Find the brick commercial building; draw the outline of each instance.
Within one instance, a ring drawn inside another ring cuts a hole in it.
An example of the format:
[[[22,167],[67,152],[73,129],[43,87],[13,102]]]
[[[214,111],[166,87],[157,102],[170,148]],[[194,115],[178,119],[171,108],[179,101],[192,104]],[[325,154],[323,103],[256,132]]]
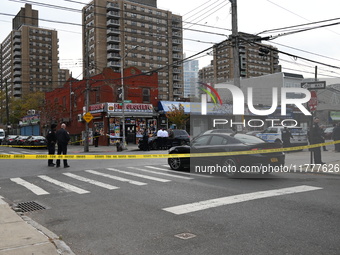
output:
[[[89,111],[94,118],[89,122],[90,132],[96,128],[101,134],[99,141],[99,145],[108,145],[116,139],[121,139],[122,135],[122,120],[123,114],[121,92],[121,77],[120,72],[115,72],[110,68],[105,68],[102,73],[93,76],[88,79],[80,80],[69,79],[62,88],[58,88],[50,92],[46,92],[46,105],[45,110],[41,112],[41,124],[45,129],[45,133],[49,128],[50,124],[55,123],[59,124],[63,122],[67,124],[67,129],[72,137],[73,142],[82,140],[85,129],[85,120],[82,118],[85,113],[87,81],[89,84]],[[156,72],[150,75],[145,75],[137,68],[131,67],[124,70],[124,90],[125,104],[124,113],[126,128],[126,138],[128,143],[137,143],[144,129],[157,125],[155,108],[158,102],[157,96],[158,92],[158,76]],[[109,139],[109,134],[112,139]]]

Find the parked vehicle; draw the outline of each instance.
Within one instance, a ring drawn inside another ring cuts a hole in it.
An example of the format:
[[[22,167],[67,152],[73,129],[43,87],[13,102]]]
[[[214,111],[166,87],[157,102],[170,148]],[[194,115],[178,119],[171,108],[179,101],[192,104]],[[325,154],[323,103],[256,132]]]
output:
[[[246,133],[247,135],[258,136],[256,135],[260,133],[263,131],[250,131]]]
[[[225,129],[215,129],[207,130],[199,134],[197,137],[205,134],[218,133],[235,133],[235,131],[231,130],[233,129],[227,128]]]
[[[280,126],[273,126],[275,127],[270,127],[259,133],[256,136],[268,142],[273,143],[282,143],[282,131],[284,127]],[[291,146],[301,146],[308,145],[308,138],[307,131],[304,129],[300,127],[290,127],[288,128],[293,138],[290,139]]]
[[[324,136],[325,140],[332,140],[333,132],[334,127],[329,127],[325,129],[324,132]]]
[[[15,141],[15,138],[19,136],[16,135],[8,135],[3,139],[1,144],[4,145],[13,145]]]
[[[0,129],[0,143],[1,145],[2,141],[5,137],[5,133],[4,129]]]
[[[180,145],[189,144],[190,142],[190,137],[188,133],[184,130],[179,129],[175,129],[173,130],[174,134],[174,139],[168,138],[168,148],[172,148],[171,147]],[[158,138],[156,134],[152,135],[154,136],[148,138],[149,147],[150,149],[157,150],[158,148]],[[141,140],[139,140],[138,148],[142,150],[143,150],[144,146],[142,138]]]
[[[207,153],[244,151],[251,151],[265,149],[279,148],[282,146],[278,143],[269,143],[257,137],[244,134],[207,134],[196,138],[192,141],[190,146],[179,146],[173,147],[169,150],[169,154]],[[218,165],[221,167],[227,167],[225,174],[230,177],[234,177],[239,174],[240,169],[244,166],[258,166],[259,171],[263,165],[278,166],[284,166],[285,154],[281,152],[273,152],[273,153],[234,155],[228,156],[218,156],[196,157],[191,160],[187,157],[179,158],[169,158],[168,163],[171,169],[176,170],[181,170],[186,167],[207,166],[214,166]],[[238,170],[236,172],[228,170],[228,166]]]
[[[47,146],[47,141],[45,137],[41,136],[30,136],[25,140],[24,145],[34,148],[35,146],[39,146],[36,148],[46,148]]]
[[[21,136],[17,136],[14,141],[13,144],[15,146],[24,146],[25,144],[26,139],[30,136],[23,136],[19,135]]]

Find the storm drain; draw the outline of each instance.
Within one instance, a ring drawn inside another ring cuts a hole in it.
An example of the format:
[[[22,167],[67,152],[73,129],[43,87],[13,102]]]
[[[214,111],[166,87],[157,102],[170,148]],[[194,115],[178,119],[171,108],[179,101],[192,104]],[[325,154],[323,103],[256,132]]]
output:
[[[47,209],[45,207],[33,201],[29,201],[31,202],[26,202],[18,203],[15,207],[15,209],[20,211],[23,212],[29,212],[41,210]]]
[[[175,237],[186,240],[189,239],[196,237],[197,236],[191,233],[182,233],[180,234],[176,234]]]

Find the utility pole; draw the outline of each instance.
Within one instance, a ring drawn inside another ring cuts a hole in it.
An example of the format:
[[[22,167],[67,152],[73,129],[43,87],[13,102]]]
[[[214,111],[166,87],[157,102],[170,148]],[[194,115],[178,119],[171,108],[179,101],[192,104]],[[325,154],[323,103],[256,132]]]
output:
[[[89,63],[88,44],[89,46],[88,37],[88,29],[86,26],[84,27],[85,39],[85,64],[85,77],[86,81],[85,98],[85,112],[86,114],[89,110],[89,95],[90,91],[89,76]],[[89,125],[87,121],[86,120],[85,127],[84,146],[84,152],[89,152]],[[84,14],[84,20],[85,18],[85,12]],[[85,24],[85,20],[84,23]]]
[[[5,81],[6,100],[6,112],[7,124],[6,122],[7,130],[7,134],[9,134],[10,123],[9,116],[9,104],[8,89],[7,78]]]
[[[234,85],[238,87],[240,87],[240,77],[239,58],[239,43],[238,28],[237,9],[237,0],[230,0],[232,8],[232,37],[233,57],[233,67]]]
[[[233,68],[234,84],[235,86],[240,88],[240,68],[239,61],[240,63],[239,51],[239,40],[238,29],[237,8],[237,0],[230,0],[232,9],[232,38],[231,38],[233,50]],[[243,127],[243,116],[239,115],[235,115],[235,123],[237,126],[237,131],[242,131]]]
[[[125,151],[126,147],[126,136],[125,131],[126,133],[125,116],[125,96],[124,77],[124,61],[126,57],[127,57],[129,52],[139,47],[139,45],[136,45],[131,48],[131,49],[126,51],[125,55],[121,57],[120,61],[121,69],[120,68],[121,74],[121,82],[122,108],[122,147]]]

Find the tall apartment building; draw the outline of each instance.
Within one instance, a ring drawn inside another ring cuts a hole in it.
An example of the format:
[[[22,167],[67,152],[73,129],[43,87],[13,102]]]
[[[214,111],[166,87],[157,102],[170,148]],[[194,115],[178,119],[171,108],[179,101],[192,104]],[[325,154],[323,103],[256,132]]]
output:
[[[33,10],[31,4],[25,4],[25,7],[23,7],[12,21],[12,31],[1,44],[1,83],[8,85],[8,93],[10,97],[22,97],[23,94],[36,91],[50,91],[58,86],[58,46],[57,31],[40,28],[38,26],[38,10]]]
[[[184,98],[197,97],[198,95],[198,86],[199,88],[198,81],[199,61],[197,60],[187,60],[183,63],[184,75]]]
[[[83,8],[83,36],[84,74],[87,70],[90,76],[100,73],[104,67],[110,67],[115,71],[120,72],[123,64],[124,68],[134,66],[141,70],[146,75],[154,71],[158,72],[159,81],[158,92],[158,100],[180,100],[183,96],[183,68],[182,64],[183,54],[182,21],[182,17],[165,10],[157,9],[157,0],[94,0]]]
[[[240,76],[242,78],[248,78],[281,72],[281,67],[279,64],[279,57],[275,47],[270,45],[261,43],[260,37],[244,33],[239,33],[240,38],[239,42]],[[213,60],[209,68],[200,70],[199,75],[201,81],[208,82],[215,84],[225,82],[233,81],[234,76],[233,49],[230,40],[215,45],[213,49]],[[212,68],[214,72],[210,72]]]

